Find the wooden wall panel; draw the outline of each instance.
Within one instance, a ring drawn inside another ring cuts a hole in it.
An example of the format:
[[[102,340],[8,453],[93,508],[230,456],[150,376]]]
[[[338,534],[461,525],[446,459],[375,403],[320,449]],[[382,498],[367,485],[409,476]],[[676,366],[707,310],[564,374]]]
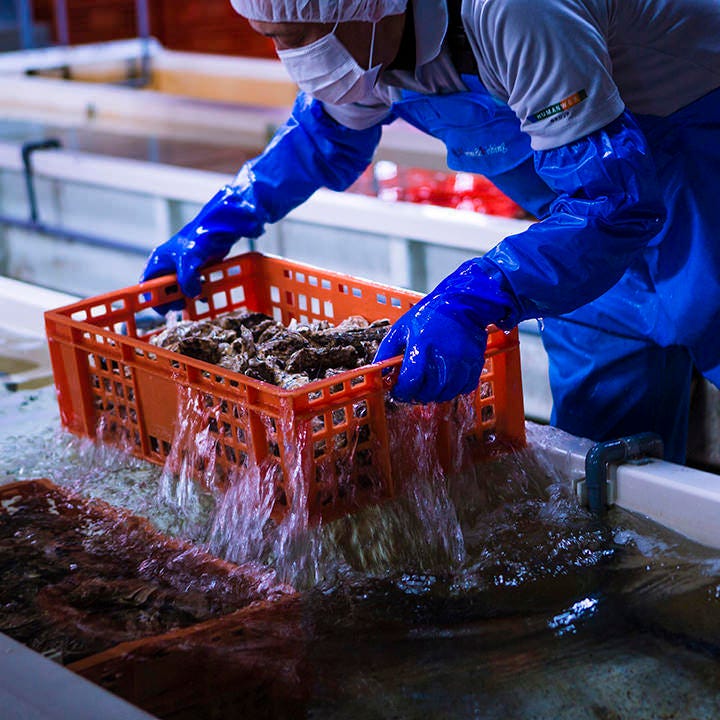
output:
[[[275,57],[272,42],[256,33],[251,29],[246,20],[235,13],[228,0],[211,0],[207,3],[200,0],[155,0],[153,16],[153,33],[164,45],[170,49],[261,57]]]
[[[254,32],[245,20],[235,13],[228,0],[149,0],[151,20],[151,32],[166,48],[186,51],[227,54],[257,57],[275,57],[272,42]],[[97,42],[134,37],[137,33],[134,0],[67,0],[70,42],[74,44]],[[34,0],[35,20],[48,23],[54,28],[54,3],[50,0]]]

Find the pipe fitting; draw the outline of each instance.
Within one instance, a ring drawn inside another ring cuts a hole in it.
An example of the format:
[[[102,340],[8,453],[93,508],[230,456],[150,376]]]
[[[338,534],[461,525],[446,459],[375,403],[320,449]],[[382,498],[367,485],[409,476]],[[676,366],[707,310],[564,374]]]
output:
[[[596,514],[604,513],[608,505],[608,471],[611,464],[617,465],[632,460],[648,457],[663,459],[663,442],[658,434],[646,432],[596,444],[587,453],[585,463],[587,503],[591,511]]]

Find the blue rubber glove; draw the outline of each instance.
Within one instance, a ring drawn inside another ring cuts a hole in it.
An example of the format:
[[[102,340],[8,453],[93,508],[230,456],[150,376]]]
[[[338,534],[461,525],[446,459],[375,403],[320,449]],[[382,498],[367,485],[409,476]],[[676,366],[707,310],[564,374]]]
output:
[[[566,313],[600,296],[616,283],[635,258],[662,229],[665,211],[653,161],[644,136],[632,117],[626,112],[610,125],[566,146],[536,153],[535,164],[539,175],[557,195],[549,216],[522,233],[504,239],[481,259],[470,261],[446,279],[395,324],[378,351],[377,361],[406,353],[393,395],[402,401],[441,401],[474,389],[481,373],[488,323],[508,330],[521,320]]]
[[[141,282],[168,273],[177,273],[180,288],[186,296],[195,297],[200,293],[199,269],[226,256],[238,238],[255,238],[263,233],[265,224],[275,222],[306,200],[321,186],[342,192],[355,181],[370,163],[381,134],[380,124],[364,130],[353,130],[338,123],[325,112],[321,103],[302,92],[298,95],[289,119],[275,134],[262,155],[245,164],[232,185],[223,187],[202,209],[196,217],[168,241],[155,248],[141,276]],[[173,308],[164,305],[159,311],[164,312]],[[173,305],[178,309],[185,305],[182,301]]]
[[[142,282],[161,275],[176,273],[181,290],[187,297],[197,297],[201,292],[200,267],[218,261],[226,256],[239,237],[256,237],[262,230],[262,221],[258,219],[258,209],[252,198],[252,188],[248,186],[243,188],[224,186],[202,209],[196,217],[168,241],[155,248],[146,265],[141,278]],[[185,304],[181,300],[180,307]]]
[[[448,400],[460,394],[469,393],[477,387],[483,366],[487,339],[487,326],[492,323],[508,330],[517,324],[519,309],[502,276],[494,267],[481,258],[465,262],[395,323],[381,344],[375,358],[376,363],[404,353],[404,360],[392,393],[397,400],[427,402]]]

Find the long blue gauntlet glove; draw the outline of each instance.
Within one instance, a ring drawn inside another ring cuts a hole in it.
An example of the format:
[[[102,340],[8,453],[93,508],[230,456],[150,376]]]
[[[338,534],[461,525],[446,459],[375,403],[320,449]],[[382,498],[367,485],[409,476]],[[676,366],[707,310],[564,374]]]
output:
[[[380,125],[359,131],[342,126],[327,115],[320,103],[304,93],[299,93],[289,119],[275,134],[263,154],[243,166],[233,185],[222,188],[180,232],[154,250],[142,274],[142,281],[161,275],[176,272],[181,289],[186,296],[195,297],[200,293],[199,269],[205,265],[222,259],[240,237],[254,238],[262,234],[266,223],[275,222],[306,200],[321,186],[342,192],[353,183],[370,163],[381,134]]]
[[[536,154],[536,166],[541,177],[558,195],[547,218],[522,233],[505,239],[481,259],[470,261],[443,281],[394,325],[378,352],[376,361],[406,353],[393,394],[400,400],[441,401],[471,390],[477,385],[483,362],[487,325],[492,323],[507,330],[523,319],[566,313],[598,297],[615,284],[631,263],[662,228],[665,212],[652,159],[641,131],[630,115],[626,113],[603,129],[566,146]]]
[[[507,237],[483,257],[502,272],[522,308],[521,319],[562,315],[595,299],[611,288],[662,229],[666,213],[652,155],[644,135],[631,115],[626,112],[608,126],[568,145],[535,153],[535,164],[538,174],[558,195],[548,216],[522,233]]]
[[[251,187],[240,188],[231,186],[224,186],[202,209],[196,217],[168,241],[155,248],[148,261],[141,277],[142,282],[164,274],[176,273],[181,290],[187,297],[195,297],[200,294],[201,285],[199,271],[202,266],[220,260],[226,256],[237,239],[241,237],[257,237],[262,231],[264,214],[254,201]]]
[[[493,323],[508,330],[517,324],[519,311],[515,300],[507,289],[501,273],[481,259],[467,261],[397,321],[381,344],[375,359],[379,362],[404,353],[404,359],[393,393],[398,400],[427,402],[448,400],[458,395],[470,392],[477,387],[483,366],[487,339],[487,325]]]

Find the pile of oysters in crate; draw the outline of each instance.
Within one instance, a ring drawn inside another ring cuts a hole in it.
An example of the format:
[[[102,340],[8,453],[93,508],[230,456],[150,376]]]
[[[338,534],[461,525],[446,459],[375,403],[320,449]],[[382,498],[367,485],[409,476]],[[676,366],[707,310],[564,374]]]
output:
[[[287,326],[262,313],[238,311],[211,320],[183,321],[168,326],[150,340],[153,345],[213,364],[286,389],[294,389],[315,380],[324,378],[371,363],[380,343],[391,327],[390,320],[384,319],[370,323],[360,316],[352,316],[336,325],[324,320],[301,324],[294,320]]]

